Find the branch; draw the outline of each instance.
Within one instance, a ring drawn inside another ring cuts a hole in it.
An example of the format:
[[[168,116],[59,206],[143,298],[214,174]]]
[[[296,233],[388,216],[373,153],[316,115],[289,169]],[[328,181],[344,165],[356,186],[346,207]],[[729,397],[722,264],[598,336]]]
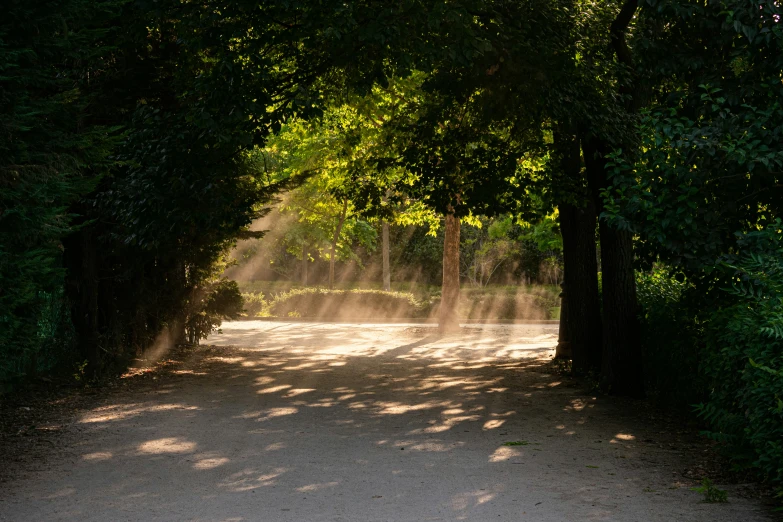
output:
[[[629,25],[638,7],[638,0],[626,0],[617,16],[610,26],[610,44],[616,55],[619,62],[629,67],[632,67],[632,55],[626,41],[626,33]]]

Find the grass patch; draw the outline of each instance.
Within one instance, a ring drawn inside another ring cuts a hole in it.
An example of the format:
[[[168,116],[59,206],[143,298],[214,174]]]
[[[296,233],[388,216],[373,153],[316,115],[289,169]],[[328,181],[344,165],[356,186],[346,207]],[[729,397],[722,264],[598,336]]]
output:
[[[704,495],[704,502],[709,503],[724,503],[728,502],[727,492],[716,487],[709,478],[703,478],[701,486],[692,488],[692,490]]]

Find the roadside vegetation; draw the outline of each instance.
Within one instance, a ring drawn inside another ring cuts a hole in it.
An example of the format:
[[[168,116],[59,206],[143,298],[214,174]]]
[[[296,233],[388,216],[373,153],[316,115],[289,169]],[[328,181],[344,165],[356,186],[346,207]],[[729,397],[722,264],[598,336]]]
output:
[[[341,288],[329,289],[325,287],[302,287],[298,285],[273,284],[258,281],[239,286],[258,290],[243,293],[245,319],[269,318],[304,318],[330,320],[345,320],[436,319],[440,297],[440,287],[430,286],[423,287],[419,286],[412,290],[387,291],[376,288],[348,288],[346,284]],[[462,290],[457,312],[462,321],[502,322],[509,321],[551,320],[558,319],[559,309],[558,287],[523,287],[507,286]]]

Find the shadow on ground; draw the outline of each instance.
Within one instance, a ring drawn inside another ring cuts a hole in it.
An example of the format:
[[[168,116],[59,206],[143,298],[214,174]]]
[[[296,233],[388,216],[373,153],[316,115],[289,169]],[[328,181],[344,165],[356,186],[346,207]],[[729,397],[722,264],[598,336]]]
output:
[[[579,520],[764,520],[753,504],[740,500],[725,506],[702,504],[678,472],[692,447],[682,442],[675,428],[637,418],[638,404],[600,399],[549,372],[557,325],[516,325],[467,328],[460,335],[439,337],[431,327],[396,325],[364,325],[243,322],[230,324],[173,369],[170,376],[113,397],[75,420],[65,455],[52,456],[45,469],[12,483],[0,497],[0,520],[203,520],[334,521],[509,520],[554,521]]]

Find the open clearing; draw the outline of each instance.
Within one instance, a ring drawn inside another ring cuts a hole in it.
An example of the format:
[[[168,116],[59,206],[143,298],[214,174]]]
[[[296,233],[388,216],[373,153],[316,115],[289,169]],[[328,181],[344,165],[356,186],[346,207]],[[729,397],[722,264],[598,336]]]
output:
[[[402,521],[564,521],[579,520],[720,522],[769,520],[758,503],[737,497],[729,486],[729,504],[704,504],[685,471],[696,466],[705,446],[664,419],[651,419],[642,403],[592,395],[551,371],[547,364],[553,354],[558,325],[475,325],[459,335],[437,337],[435,327],[420,325],[364,325],[251,321],[229,323],[166,377],[148,379],[143,386],[108,393],[98,405],[78,415],[56,445],[34,469],[4,484],[0,497],[0,520],[45,520]]]

